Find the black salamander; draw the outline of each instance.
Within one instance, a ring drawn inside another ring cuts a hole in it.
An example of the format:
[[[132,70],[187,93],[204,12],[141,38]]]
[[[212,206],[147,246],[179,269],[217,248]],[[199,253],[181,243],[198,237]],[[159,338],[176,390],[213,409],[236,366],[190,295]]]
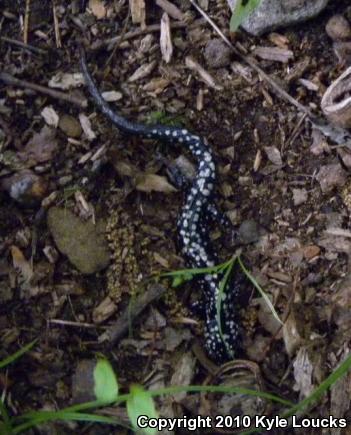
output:
[[[213,219],[226,225],[226,221],[218,210],[213,200],[216,175],[215,165],[209,145],[197,135],[193,135],[186,129],[168,127],[161,125],[148,126],[129,121],[113,111],[102,97],[88,69],[84,50],[81,49],[81,69],[88,89],[93,100],[102,113],[121,130],[126,133],[165,141],[172,144],[178,143],[189,150],[197,162],[197,173],[189,189],[178,223],[178,227],[182,248],[182,252],[190,268],[201,268],[212,267],[217,262],[217,258],[209,242],[208,233],[208,220]],[[217,319],[217,308],[216,303],[219,294],[220,280],[219,276],[208,274],[202,278],[200,284],[204,292],[204,301],[203,305],[205,313],[205,347],[210,357],[218,363],[233,358],[237,348],[239,336],[236,307],[238,291],[236,285],[227,287],[221,298],[221,333]]]

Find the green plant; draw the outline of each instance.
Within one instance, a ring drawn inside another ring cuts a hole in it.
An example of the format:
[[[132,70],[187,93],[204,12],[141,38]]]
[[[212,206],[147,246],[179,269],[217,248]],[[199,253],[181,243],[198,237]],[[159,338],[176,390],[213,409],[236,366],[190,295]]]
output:
[[[162,111],[153,111],[148,115],[147,124],[157,124],[166,125],[174,127],[180,127],[185,124],[184,123],[184,119],[182,116],[178,115],[169,115]]]
[[[235,32],[243,21],[259,6],[261,0],[238,0],[232,12],[230,23],[230,31]]]
[[[194,276],[204,274],[213,274],[222,275],[223,277],[220,284],[219,292],[219,296],[216,302],[217,314],[217,323],[221,337],[223,337],[223,333],[220,319],[221,317],[221,308],[226,286],[230,277],[231,272],[236,263],[237,263],[245,275],[259,292],[267,304],[276,320],[282,325],[283,324],[270,300],[268,296],[261,287],[256,280],[250,273],[241,260],[240,256],[233,256],[231,259],[221,264],[208,268],[186,269],[163,273],[158,276],[173,278],[172,286],[177,287],[181,285],[185,282],[191,280]]]
[[[33,411],[11,418],[4,404],[0,399],[0,412],[2,419],[0,423],[0,435],[15,435],[23,432],[42,423],[53,421],[81,421],[110,424],[114,425],[121,424],[117,419],[85,411],[101,408],[110,405],[119,405],[126,403],[128,415],[134,430],[139,431],[138,418],[142,415],[155,419],[157,415],[153,398],[158,396],[183,392],[192,393],[209,393],[244,394],[259,397],[282,405],[288,408],[281,416],[284,417],[303,412],[307,407],[314,403],[339,379],[350,369],[351,365],[351,354],[337,369],[314,390],[311,395],[296,405],[289,401],[269,393],[237,387],[211,386],[175,386],[152,391],[145,391],[140,385],[133,385],[127,394],[119,395],[117,378],[109,362],[103,358],[98,359],[94,369],[94,392],[96,397],[95,401],[78,404],[56,411]],[[35,345],[36,340],[11,356],[0,362],[0,367],[3,368],[17,359]],[[142,432],[148,435],[153,435],[157,433],[156,429],[147,426]],[[258,430],[253,430],[245,434],[253,433]]]

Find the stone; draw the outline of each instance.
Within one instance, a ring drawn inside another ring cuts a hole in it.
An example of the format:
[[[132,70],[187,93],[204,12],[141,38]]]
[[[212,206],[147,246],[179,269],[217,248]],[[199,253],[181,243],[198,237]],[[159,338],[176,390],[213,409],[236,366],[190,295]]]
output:
[[[217,38],[209,41],[205,47],[204,56],[209,67],[214,68],[219,68],[224,67],[229,65],[231,60],[231,50],[221,39]]]
[[[258,36],[269,31],[301,22],[317,16],[326,6],[329,0],[262,0],[259,5],[248,18],[245,19],[241,26],[250,34]],[[239,0],[227,0],[232,11]]]
[[[91,221],[83,221],[68,209],[57,207],[53,207],[49,209],[47,219],[49,229],[53,237],[59,251],[67,256],[69,260],[78,270],[84,274],[91,274],[99,271],[107,267],[110,261],[110,254],[106,237],[105,236],[105,226],[102,220],[98,220],[95,226]]]

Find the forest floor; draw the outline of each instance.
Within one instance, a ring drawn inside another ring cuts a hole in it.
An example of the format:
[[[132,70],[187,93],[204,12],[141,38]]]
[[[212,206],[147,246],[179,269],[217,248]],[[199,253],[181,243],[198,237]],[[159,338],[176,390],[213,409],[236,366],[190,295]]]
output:
[[[0,360],[37,338],[35,346],[0,375],[0,385],[10,412],[16,415],[32,410],[61,408],[75,401],[91,400],[89,388],[82,392],[87,361],[93,361],[97,354],[104,354],[114,368],[122,392],[135,382],[149,389],[173,385],[224,384],[258,388],[296,403],[308,395],[349,355],[350,325],[350,241],[348,188],[349,153],[312,131],[309,121],[289,103],[282,100],[256,72],[221,45],[221,61],[205,49],[220,37],[187,1],[175,1],[186,21],[172,20],[173,55],[168,63],[161,57],[159,27],[163,10],[155,5],[147,5],[145,30],[133,23],[128,13],[128,2],[93,2],[95,7],[80,14],[76,2],[56,1],[55,15],[51,1],[33,2],[27,23],[25,9],[7,1],[0,20],[0,70],[20,80],[19,85],[0,80],[0,313],[1,337]],[[285,326],[281,326],[257,290],[249,287],[240,308],[242,344],[237,359],[220,372],[203,351],[203,323],[190,309],[191,302],[202,297],[194,280],[174,289],[167,279],[154,279],[158,273],[186,268],[178,246],[176,224],[185,193],[175,187],[170,176],[175,167],[192,174],[194,163],[183,148],[121,134],[93,105],[80,75],[78,43],[84,43],[90,69],[101,91],[110,91],[111,106],[126,118],[143,123],[178,124],[207,139],[213,150],[218,173],[217,202],[240,232],[240,245],[230,245],[225,229],[214,224],[210,235],[222,262],[240,252],[249,272],[266,292]],[[233,43],[240,43],[262,68],[296,99],[319,115],[321,97],[331,82],[343,72],[325,30],[326,21],[335,13],[351,14],[346,1],[332,2],[317,19],[256,38],[240,31],[230,37]],[[281,408],[260,399],[229,395],[189,395],[158,398],[157,406],[162,415],[248,414],[277,415]],[[350,375],[339,382],[308,412],[311,417],[350,417]],[[54,423],[34,429],[33,433],[109,434],[112,427],[99,424]],[[207,12],[228,37],[230,12],[225,3],[210,1]],[[143,292],[160,292],[133,321],[117,322],[129,309],[131,300],[139,301]],[[286,62],[261,59],[259,47],[279,47],[293,53]],[[202,66],[210,78],[205,82],[196,70],[189,68],[192,59]],[[25,34],[29,46],[18,46]],[[115,35],[122,35],[122,41],[108,41]],[[34,90],[32,85],[43,85],[44,91]],[[19,192],[23,184],[29,191]]]

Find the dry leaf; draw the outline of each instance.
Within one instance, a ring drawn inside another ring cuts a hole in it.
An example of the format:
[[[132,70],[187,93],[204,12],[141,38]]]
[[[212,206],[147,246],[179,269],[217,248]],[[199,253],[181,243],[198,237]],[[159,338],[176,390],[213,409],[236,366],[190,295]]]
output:
[[[22,151],[17,154],[22,159],[26,161],[31,161],[33,164],[45,162],[51,160],[54,156],[57,150],[58,146],[55,130],[45,125],[39,133],[35,133],[31,139],[27,143]]]
[[[270,146],[268,147],[264,147],[266,154],[268,158],[274,165],[281,166],[283,164],[280,151],[275,147],[274,146]]]
[[[163,13],[161,21],[160,36],[160,46],[163,60],[167,63],[169,63],[171,59],[173,51],[173,46],[171,36],[170,22],[169,17],[167,13]]]
[[[167,181],[166,177],[153,174],[142,174],[137,177],[136,184],[136,189],[140,191],[146,192],[150,192],[154,191],[166,193],[172,193],[178,191]]]

